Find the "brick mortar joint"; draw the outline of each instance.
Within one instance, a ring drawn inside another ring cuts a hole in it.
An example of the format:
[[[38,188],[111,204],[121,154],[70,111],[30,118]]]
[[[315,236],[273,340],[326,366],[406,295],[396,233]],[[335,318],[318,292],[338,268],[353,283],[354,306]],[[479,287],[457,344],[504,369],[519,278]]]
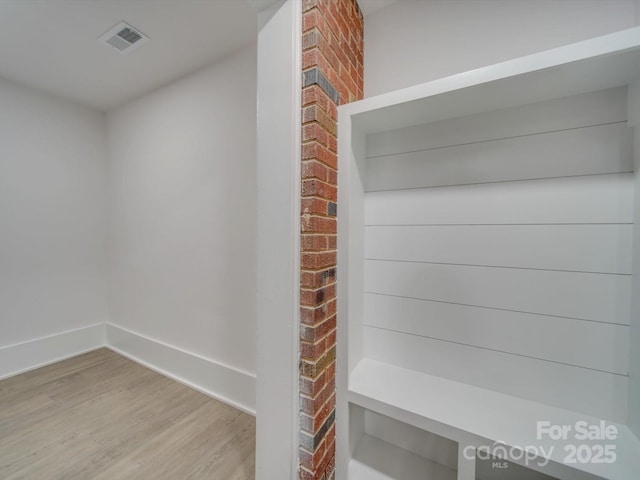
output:
[[[329,336],[335,332],[336,332],[336,328],[334,328],[326,334],[314,342],[309,342],[302,340],[301,339],[301,343],[304,343],[312,345],[316,345],[321,342],[325,341]],[[303,375],[301,375],[301,378],[307,378],[310,380],[316,380],[310,378]],[[307,359],[303,358],[301,359],[307,361]],[[329,367],[332,364],[328,364]]]
[[[337,140],[337,136],[332,133],[327,129],[317,120],[313,120],[303,124],[303,126],[316,126],[324,130],[326,134],[332,137]],[[309,139],[311,140],[302,141],[302,146],[315,142],[318,143],[326,148],[326,147],[316,139]],[[315,103],[308,105],[305,108],[313,106],[318,108],[323,111],[321,107]],[[338,122],[334,121],[337,126]]]
[[[320,197],[317,195],[304,195],[302,198],[306,199],[304,200],[309,200],[313,199],[318,200],[322,200],[326,202],[330,202],[337,203],[332,200],[327,200],[326,198]],[[305,178],[305,180],[318,180],[323,181],[318,178],[312,177],[314,178]],[[337,235],[334,233],[328,233],[325,235]],[[319,160],[308,160],[311,162],[315,161],[317,162]],[[336,217],[332,217],[330,218],[334,218]],[[305,162],[307,161],[306,159]]]
[[[326,103],[329,106],[333,105],[336,109],[339,105],[335,103],[327,97],[326,99],[322,99],[318,100],[317,98],[310,102],[303,105],[302,108],[303,111],[310,108],[317,108],[333,122],[337,123],[337,119],[333,119],[330,112],[324,109],[320,102]],[[316,119],[309,121],[304,121],[303,119],[302,125],[306,127],[317,123],[320,128],[327,129]],[[318,85],[311,85],[304,88],[316,87]]]
[[[318,181],[324,184],[332,187],[336,187],[337,185],[322,180],[320,179],[314,178],[312,179],[302,179],[305,180],[313,180]],[[320,159],[316,158],[311,158],[303,160],[305,161],[309,161],[314,160],[319,162],[320,163],[324,164]],[[321,198],[323,197],[318,197],[318,195],[308,195],[308,197],[315,197]],[[307,196],[303,196],[303,198],[307,198]]]
[[[307,414],[303,412],[299,412],[300,415],[305,415],[314,420],[322,414],[323,414],[323,410],[326,405],[332,400],[333,394],[324,402],[317,409],[313,416]],[[335,405],[333,405],[330,411],[326,414],[326,418],[323,423],[327,421],[333,414],[334,418],[335,423]],[[301,394],[301,398],[313,400],[315,399],[308,396],[304,397]],[[305,432],[308,433],[314,434],[317,432]]]

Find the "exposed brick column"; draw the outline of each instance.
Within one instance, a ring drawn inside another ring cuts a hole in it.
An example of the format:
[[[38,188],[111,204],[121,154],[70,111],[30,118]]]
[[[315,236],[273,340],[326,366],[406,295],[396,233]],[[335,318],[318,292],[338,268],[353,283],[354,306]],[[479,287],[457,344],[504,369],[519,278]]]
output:
[[[363,98],[363,18],[356,0],[302,0],[302,56],[303,79],[302,100],[302,160],[300,336],[300,444],[299,448],[300,480],[329,480],[335,478],[335,389],[336,317],[337,171],[337,105]]]

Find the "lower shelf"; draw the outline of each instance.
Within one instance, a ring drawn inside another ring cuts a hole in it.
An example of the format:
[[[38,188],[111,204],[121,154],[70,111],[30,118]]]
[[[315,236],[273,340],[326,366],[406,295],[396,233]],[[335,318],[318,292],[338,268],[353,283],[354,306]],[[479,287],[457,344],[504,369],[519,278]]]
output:
[[[515,456],[506,458],[548,475],[563,479],[582,479],[602,478],[612,480],[636,480],[640,471],[640,442],[627,426],[610,422],[571,411],[496,392],[364,358],[350,375],[348,397],[350,403],[455,441],[464,446],[473,446],[491,452],[491,447],[499,442],[510,452],[534,446],[541,455],[526,464]],[[589,426],[602,424],[616,428],[617,438],[612,441],[595,440],[591,442],[572,438],[553,440],[547,435],[538,438],[537,425],[540,420],[552,426],[569,426],[574,429],[578,422],[585,422]],[[570,453],[567,447],[586,444],[588,454],[597,454],[597,449],[605,443],[614,445],[615,459],[614,463],[580,462],[567,464]],[[416,478],[405,476],[382,476],[381,478]]]
[[[365,434],[361,439],[355,454],[349,463],[349,480],[456,480],[457,476],[456,471],[379,439],[375,437]]]

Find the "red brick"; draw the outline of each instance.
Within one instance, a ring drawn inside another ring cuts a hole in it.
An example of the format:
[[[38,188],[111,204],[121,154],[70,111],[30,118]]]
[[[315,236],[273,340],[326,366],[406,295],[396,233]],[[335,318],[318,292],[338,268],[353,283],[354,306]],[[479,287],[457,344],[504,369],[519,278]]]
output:
[[[328,285],[321,288],[320,291],[322,291],[324,295],[323,296],[324,301],[329,302],[336,299],[336,283],[333,283]],[[328,310],[331,311],[331,309]]]
[[[300,320],[303,324],[310,325],[317,325],[323,322],[327,318],[326,313],[326,306],[322,305],[314,308],[305,306],[301,306],[300,311]],[[307,340],[311,342],[315,342],[316,338]],[[328,333],[328,331],[324,334]]]
[[[300,429],[309,433],[311,433],[315,432],[314,423],[314,419],[310,416],[303,413],[301,413],[300,416],[300,422],[299,420]]]
[[[304,52],[302,56],[302,70],[306,70],[315,66],[318,64],[318,60],[319,52],[317,49],[311,49]]]
[[[301,274],[301,286],[304,288],[316,288],[319,282],[320,277],[319,272],[315,272],[303,271]]]
[[[307,41],[310,48],[316,48],[320,51],[330,68],[336,70],[339,68],[340,62],[337,52],[332,48],[331,39],[334,35],[328,32],[322,33],[320,31],[324,26],[319,25],[316,29],[313,38],[309,38]],[[304,36],[303,38],[303,49],[304,47]],[[323,73],[327,73],[325,69]],[[328,31],[328,24],[327,29]]]
[[[301,175],[302,179],[311,179],[313,178],[318,179],[324,182],[328,182],[328,180],[334,178],[335,176],[334,172],[329,172],[329,167],[321,163],[314,158],[303,161],[302,166]],[[306,212],[303,207],[302,213],[314,213],[312,212]],[[323,211],[326,212],[326,209]]]
[[[303,7],[303,12],[305,12],[317,6],[319,2],[318,0],[303,0],[303,4],[302,9]]]
[[[301,274],[301,287],[304,288],[316,289],[330,284],[335,283],[335,269],[331,269],[321,270],[323,271],[303,271]],[[335,235],[332,236],[328,235],[330,242],[335,242]],[[308,235],[304,235],[303,238],[307,236]]]
[[[327,474],[331,474],[333,472],[335,460],[335,444],[332,450],[326,450],[323,458],[317,466],[317,470],[319,476],[316,477],[316,480],[327,480]],[[334,434],[335,437],[335,431]]]
[[[303,214],[301,220],[301,231],[305,233],[337,233],[337,221],[335,217],[325,217],[308,214]]]
[[[300,337],[302,341],[314,342],[326,336],[331,331],[336,328],[336,315],[325,320],[316,323],[306,322],[308,325],[300,325]],[[322,313],[324,316],[324,311]]]
[[[300,400],[300,410],[308,415],[313,415],[321,410],[324,405],[335,395],[335,375],[332,379],[327,378],[324,386],[314,399],[304,395],[301,395]]]
[[[335,313],[335,308],[331,305],[335,304],[336,295],[336,284],[334,283],[317,289],[309,289],[301,288],[300,293],[300,301],[303,306],[316,307],[325,303],[327,304],[327,310],[331,316]]]
[[[329,349],[330,347],[331,346],[336,345],[337,335],[337,331],[335,330],[331,332],[330,332],[325,339],[325,344]]]
[[[301,239],[301,248],[303,252],[323,251],[327,249],[330,243],[333,243],[333,241],[329,236],[323,235],[303,235]]]
[[[303,89],[302,98],[302,106],[305,107],[310,105],[317,104],[324,112],[329,113],[330,105],[334,103],[332,101],[328,96],[319,86],[314,84],[308,86]]]
[[[336,251],[331,251],[329,252],[303,252],[301,256],[301,267],[306,270],[314,270],[323,269],[336,265]]]
[[[314,29],[314,30],[305,33],[302,37],[302,47],[303,51],[308,49],[318,47],[318,40],[320,36],[318,31]]]
[[[312,104],[316,102],[319,89],[316,85],[311,85],[302,89],[302,107]]]
[[[337,105],[333,103],[330,103],[328,107],[328,111],[329,117],[336,121],[337,121]]]
[[[316,451],[312,453],[308,452],[303,448],[300,449],[300,464],[308,469],[312,469],[319,465],[325,455],[326,451],[325,447],[326,443],[323,440],[317,448]]]
[[[326,131],[328,133],[335,136],[337,132],[337,125],[335,120],[316,103],[305,107],[303,107],[302,116],[303,125],[312,122],[318,122]],[[331,108],[328,104],[326,108]]]
[[[356,0],[303,0],[303,53],[302,59],[303,71],[317,67],[338,93],[337,105],[317,84],[304,87],[302,93],[303,118],[302,135],[301,235],[300,326],[300,406],[306,413],[300,415],[300,426],[307,436],[305,442],[321,428],[335,409],[336,293],[336,273],[337,224],[335,216],[329,216],[329,202],[338,202],[337,179],[338,171],[337,106],[363,97],[363,17]],[[335,480],[335,424],[328,429],[314,453],[301,448],[299,454],[300,468],[299,478],[303,480]]]
[[[332,364],[328,365],[325,371],[326,376],[329,377],[335,377],[336,364],[334,361]],[[335,397],[334,399],[334,406],[335,404]]]
[[[334,202],[337,201],[337,187],[321,181],[316,179],[311,179],[307,180],[302,180],[302,196],[317,196]]]
[[[326,380],[327,370],[321,373],[316,379],[312,379],[301,377],[299,383],[300,387],[300,394],[313,398],[317,396],[326,384]],[[333,375],[336,373],[332,370],[331,374]],[[307,344],[304,341],[301,345]],[[311,418],[312,423],[313,425],[313,418]],[[311,428],[306,430],[311,431]]]
[[[299,469],[299,480],[315,480],[315,475],[314,473],[307,470],[303,467]]]
[[[318,272],[302,271],[301,274],[301,279],[300,283],[301,287],[306,288],[316,288],[318,281],[319,277]]]
[[[316,26],[318,21],[319,13],[317,9],[313,9],[304,12],[302,16],[302,32],[305,33],[311,30]]]
[[[329,301],[326,305],[326,313],[327,317],[329,317],[335,314],[336,314],[337,303],[336,300],[331,300],[333,301]]]
[[[312,419],[313,423],[313,428],[316,432],[324,423],[330,414],[335,408],[336,402],[335,404],[336,396],[334,392],[333,394],[322,406],[319,410],[315,417]]]
[[[322,145],[327,146],[329,141],[329,137],[330,135],[326,129],[322,127],[319,123],[311,123],[303,126],[302,133],[302,142],[317,141]]]
[[[313,379],[317,378],[320,375],[326,370],[328,366],[335,362],[336,347],[333,346],[319,359],[315,362],[312,362],[305,359],[300,359],[299,372],[301,376]],[[329,379],[327,379],[327,383],[329,383]],[[328,388],[325,385],[324,389]]]
[[[327,134],[327,147],[331,152],[336,153],[337,153],[337,139],[335,136]]]
[[[327,173],[327,183],[331,185],[337,185],[337,179],[338,179],[336,170],[328,170]]]

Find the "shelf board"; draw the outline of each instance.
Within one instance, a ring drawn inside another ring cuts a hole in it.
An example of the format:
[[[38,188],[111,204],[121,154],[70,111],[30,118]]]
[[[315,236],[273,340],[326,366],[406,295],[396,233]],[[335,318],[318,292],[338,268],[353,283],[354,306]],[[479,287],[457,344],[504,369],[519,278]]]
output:
[[[351,117],[357,127],[365,134],[389,130],[451,118],[609,88],[626,85],[640,78],[640,26],[629,29],[462,73],[358,101],[340,107],[340,116],[346,115]]]
[[[508,446],[529,446],[542,447],[546,453],[541,456],[551,461],[545,468],[538,467],[538,462],[531,462],[528,467],[550,475],[568,479],[584,479],[586,474],[613,480],[628,480],[636,477],[640,469],[640,442],[625,425],[606,422],[607,425],[615,425],[619,435],[615,441],[597,441],[593,444],[614,444],[617,458],[615,464],[581,463],[569,465],[564,463],[567,453],[565,446],[570,444],[579,445],[589,442],[574,439],[575,429],[569,434],[567,441],[552,441],[547,435],[537,439],[537,421],[548,421],[553,425],[569,425],[573,427],[580,421],[585,421],[590,425],[597,425],[602,420],[590,416],[454,381],[364,358],[351,373],[349,380],[348,401],[368,409],[456,441],[463,445],[492,446],[494,442],[502,442]]]
[[[456,480],[456,471],[372,436],[365,434],[360,440],[356,452],[349,465],[349,480]]]

